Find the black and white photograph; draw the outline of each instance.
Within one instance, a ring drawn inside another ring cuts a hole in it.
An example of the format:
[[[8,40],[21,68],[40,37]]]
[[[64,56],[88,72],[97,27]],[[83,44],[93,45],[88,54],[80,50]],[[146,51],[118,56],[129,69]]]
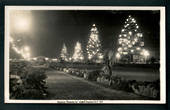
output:
[[[64,103],[91,104],[96,103],[103,104],[107,103],[132,104],[160,104],[166,102],[166,70],[165,63],[166,59],[165,54],[165,7],[136,7],[82,6],[81,7],[75,6],[6,6],[5,9],[5,72],[5,81],[4,79],[5,86],[5,103]]]

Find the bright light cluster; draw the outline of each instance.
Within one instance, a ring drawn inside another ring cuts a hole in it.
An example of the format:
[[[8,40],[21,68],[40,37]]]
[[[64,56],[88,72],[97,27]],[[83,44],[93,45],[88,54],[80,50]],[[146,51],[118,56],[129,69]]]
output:
[[[72,57],[73,61],[75,61],[76,62],[84,60],[83,52],[81,48],[81,44],[78,42],[77,42],[74,50],[73,59]]]
[[[150,52],[144,49],[141,51],[141,55],[143,55],[146,59],[150,54],[148,53]]]
[[[24,59],[29,60],[31,56],[30,51],[30,50],[29,46],[22,46],[20,49],[16,46],[15,41],[11,36],[10,38],[10,44],[12,48],[17,54],[21,55]]]

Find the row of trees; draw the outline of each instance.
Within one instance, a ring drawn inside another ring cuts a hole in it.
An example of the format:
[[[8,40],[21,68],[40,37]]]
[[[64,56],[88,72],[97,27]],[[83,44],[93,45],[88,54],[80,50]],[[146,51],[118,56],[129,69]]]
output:
[[[126,20],[120,34],[119,34],[117,47],[116,54],[117,55],[115,55],[118,62],[132,63],[139,62],[146,62],[150,54],[149,53],[144,47],[144,38],[142,33],[135,19],[129,15],[129,16]],[[99,39],[98,32],[97,28],[95,24],[93,24],[86,48],[87,55],[87,59],[93,62],[101,62],[102,59],[103,61],[103,54],[101,51],[101,44]],[[75,46],[74,53],[72,57],[70,58],[68,58],[66,45],[64,43],[61,53],[61,59],[65,61],[69,61],[69,60],[77,62],[80,62],[84,60],[85,59],[82,51],[80,42],[77,42]]]
[[[93,24],[91,30],[91,31],[87,45],[86,49],[87,55],[88,56],[87,59],[93,62],[99,62],[103,61],[103,54],[101,50],[101,44],[99,39],[98,32],[97,28],[95,24]],[[61,51],[60,59],[61,57],[61,60],[66,61],[81,62],[85,60],[85,58],[83,54],[83,49],[82,51],[81,43],[79,42],[77,42],[75,46],[73,56],[71,57],[68,56],[67,49],[66,45],[64,43]]]

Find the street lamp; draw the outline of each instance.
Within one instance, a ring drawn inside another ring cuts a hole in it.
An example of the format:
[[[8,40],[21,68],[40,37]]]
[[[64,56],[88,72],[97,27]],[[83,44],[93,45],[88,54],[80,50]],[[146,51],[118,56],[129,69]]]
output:
[[[119,61],[120,57],[121,57],[119,53],[117,53],[116,56],[117,61]]]
[[[146,62],[146,61],[150,54],[149,55],[149,51],[145,50],[143,50],[143,55],[145,59],[145,64]]]

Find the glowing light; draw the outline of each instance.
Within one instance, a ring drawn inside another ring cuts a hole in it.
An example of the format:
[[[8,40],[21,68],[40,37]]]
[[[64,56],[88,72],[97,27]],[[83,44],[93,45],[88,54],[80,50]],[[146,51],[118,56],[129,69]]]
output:
[[[135,38],[134,41],[137,42],[138,40],[138,38]]]
[[[123,43],[121,42],[123,41],[119,41],[119,44]]]
[[[129,53],[127,52],[123,52],[124,55],[127,55]]]
[[[45,60],[49,60],[49,58],[45,58]]]
[[[119,47],[118,50],[119,52],[122,51],[122,48]]]
[[[99,56],[99,59],[103,59],[103,56],[100,52],[98,56]]]
[[[143,34],[141,33],[137,33],[137,36],[142,37],[143,37]]]
[[[122,32],[126,31],[124,30],[126,29],[122,29]]]
[[[127,47],[124,47],[124,50],[127,50]]]
[[[128,45],[129,48],[133,47],[131,46],[133,45]]]
[[[150,55],[148,51],[147,50],[143,50],[143,54],[146,58],[147,57]]]
[[[126,38],[122,41],[127,42],[127,39]]]
[[[133,46],[135,43],[135,41],[132,41]]]
[[[93,56],[89,54],[88,57],[88,59],[91,59],[92,57]]]
[[[141,53],[141,56],[142,54],[145,58],[145,62],[147,58],[150,54],[148,53],[150,52],[144,49],[143,50]]]
[[[135,50],[131,50],[132,54],[134,51]]]
[[[119,35],[119,37],[122,37],[122,35]]]
[[[124,38],[125,37],[128,35],[124,34]]]
[[[28,46],[25,46],[24,49],[25,51],[29,51],[30,50]]]
[[[93,26],[96,26],[94,23]]]
[[[119,58],[121,57],[119,53],[117,53],[116,56],[117,59],[121,59]]]
[[[139,28],[139,26],[136,26],[136,28]]]
[[[132,35],[132,32],[130,30],[129,35]]]
[[[144,42],[141,42],[141,46],[144,46]]]
[[[29,60],[30,58],[30,53],[23,53],[22,55],[24,58],[25,59]]]
[[[138,47],[137,46],[136,50],[140,50],[142,48]]]
[[[37,60],[37,58],[33,58],[33,60]]]
[[[16,10],[12,12],[10,18],[11,16],[10,20],[11,18],[11,24],[14,28],[15,31],[20,33],[21,32],[26,32],[30,30],[31,29],[32,21],[32,15],[31,11],[26,11]]]

